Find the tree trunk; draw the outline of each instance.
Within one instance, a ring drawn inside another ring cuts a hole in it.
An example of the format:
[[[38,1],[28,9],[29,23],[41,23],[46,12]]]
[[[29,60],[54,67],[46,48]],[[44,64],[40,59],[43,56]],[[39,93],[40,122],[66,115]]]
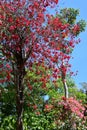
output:
[[[24,97],[23,93],[24,89],[24,85],[23,87],[24,83],[25,69],[20,67],[19,65],[17,68],[16,66],[15,73],[15,81],[16,95],[16,105],[17,119],[16,126],[16,130],[23,130],[23,123],[22,119],[23,111]]]
[[[68,98],[69,96],[68,91],[68,87],[66,81],[66,70],[65,73],[62,69],[65,68],[64,61],[62,64],[62,68],[61,70],[60,68],[61,72],[61,76],[64,89],[65,97]]]
[[[67,99],[69,97],[68,94],[69,96],[68,91],[68,87],[66,82],[65,79],[62,79],[63,84],[64,88],[65,96]]]

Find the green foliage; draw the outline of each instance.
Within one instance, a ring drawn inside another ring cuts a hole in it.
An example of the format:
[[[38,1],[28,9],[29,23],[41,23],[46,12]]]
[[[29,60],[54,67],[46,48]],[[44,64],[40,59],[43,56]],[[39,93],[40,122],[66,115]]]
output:
[[[15,120],[16,120],[15,116],[14,116],[8,115],[10,116],[6,116],[5,118],[0,117],[2,118],[1,121],[0,126],[0,130],[15,130],[16,129],[15,125],[16,127],[15,122],[16,124]],[[8,109],[7,108],[7,110],[8,110]]]
[[[75,24],[77,16],[79,15],[79,10],[78,9],[70,8],[64,8],[66,9],[61,9],[60,14],[61,14],[63,19],[65,19],[65,23],[66,22],[72,25],[73,24]]]
[[[65,8],[60,10],[60,14],[57,15],[57,17],[59,17],[65,25],[66,23],[70,24],[70,28],[69,29],[71,30],[71,34],[72,33],[76,36],[78,36],[81,32],[85,31],[86,25],[87,25],[85,20],[81,19],[82,20],[77,21],[77,18],[79,14],[79,10],[78,9],[70,8]],[[73,27],[75,24],[78,25],[79,29],[77,32],[73,32],[72,29],[73,31]]]
[[[69,88],[69,95],[75,97],[79,100],[82,100],[83,104],[84,102],[85,104],[86,94],[82,92],[77,88],[76,87],[72,88]]]
[[[43,91],[43,95],[46,92],[42,90],[44,89],[40,87],[38,91],[36,87],[36,90],[34,87],[38,86],[35,83],[33,87],[34,91],[32,89],[31,96],[27,95],[27,91],[28,93],[29,91],[26,86],[25,89],[26,87],[25,91],[26,90],[24,94],[25,94],[24,114],[23,117],[24,126],[24,130],[61,130],[73,130],[73,124],[74,122],[77,128],[74,130],[86,130],[86,124],[84,118],[83,120],[72,114],[71,114],[68,110],[66,114],[65,111],[62,111],[62,107],[59,107],[58,102],[60,102],[63,95],[63,91],[61,89],[63,89],[62,86],[61,80],[59,80],[58,79],[57,84],[52,84],[48,82],[47,84],[47,88],[49,88],[47,92],[47,94],[49,94],[50,99],[46,102],[40,95],[39,92],[42,91]],[[14,105],[15,107],[14,93],[15,91],[12,92],[11,87],[12,87],[11,83],[7,88],[5,87],[3,92],[1,96],[1,102],[3,101],[4,104],[3,109],[6,111],[1,111],[0,115],[1,119],[1,124],[0,122],[1,127],[0,130],[14,130],[15,128],[16,119]],[[73,80],[69,79],[67,82],[69,86],[69,91],[71,95],[69,96],[76,96],[77,99],[82,99],[83,101],[83,98],[80,92],[76,87],[75,87],[71,85],[75,85],[73,82]],[[61,116],[61,114],[63,114],[63,112],[66,117],[67,118],[62,119]],[[9,108],[7,104],[10,104],[11,102],[12,107]],[[50,104],[54,107],[51,109],[49,109]],[[48,105],[48,108],[45,108],[45,105]],[[55,85],[59,85],[58,86],[56,89]],[[61,91],[58,91],[56,90],[60,88],[60,90]],[[37,105],[37,106],[35,109],[34,106]],[[33,80],[33,78],[29,79],[32,80]],[[9,100],[10,98],[10,102],[8,102]],[[9,91],[6,90],[10,89],[9,90]],[[84,123],[84,124],[81,123],[85,122]],[[66,79],[68,80],[68,78]],[[33,74],[34,76],[34,73]],[[39,83],[38,84],[39,86]],[[9,111],[10,110],[12,111]]]
[[[51,121],[51,115],[46,115],[42,113],[40,115],[34,114],[36,113],[31,113],[27,112],[26,114],[25,112],[24,126],[25,130],[31,129],[32,130],[45,130],[45,129],[49,130],[53,130],[55,127],[53,123]]]
[[[81,20],[76,23],[78,24],[80,28],[80,32],[86,31],[85,30],[86,25],[87,25],[85,20]]]
[[[15,105],[15,92],[13,86],[12,87],[10,83],[9,86],[8,84],[6,88],[5,85],[2,89],[1,87],[1,93],[0,98],[1,96],[0,100],[1,104],[0,102],[1,111],[3,114],[3,116],[7,116],[12,115],[15,113],[15,108],[16,110]]]

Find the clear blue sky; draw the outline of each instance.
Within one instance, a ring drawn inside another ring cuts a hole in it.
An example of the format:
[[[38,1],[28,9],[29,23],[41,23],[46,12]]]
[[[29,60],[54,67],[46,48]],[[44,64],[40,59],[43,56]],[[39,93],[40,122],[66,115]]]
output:
[[[84,32],[80,35],[81,43],[78,45],[76,47],[73,53],[73,57],[75,58],[71,61],[72,66],[72,70],[74,71],[78,70],[78,75],[74,77],[74,79],[77,85],[79,86],[79,83],[83,82],[87,82],[87,28],[86,26],[86,31]],[[63,8],[65,7],[69,8],[67,7],[72,7],[80,10],[80,14],[79,18],[83,19],[87,21],[87,0],[59,0],[59,8]]]

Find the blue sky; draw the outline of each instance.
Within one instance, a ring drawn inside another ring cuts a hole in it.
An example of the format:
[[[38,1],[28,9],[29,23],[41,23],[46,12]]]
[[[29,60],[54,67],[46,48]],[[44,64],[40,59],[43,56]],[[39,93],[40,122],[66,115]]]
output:
[[[80,86],[79,83],[83,82],[87,82],[87,29],[86,27],[86,31],[82,33],[81,34],[80,36],[81,42],[80,44],[76,46],[74,50],[72,55],[74,58],[72,61],[71,59],[72,69],[74,72],[77,70],[78,70],[78,75],[74,77],[73,77],[75,81],[75,83],[79,86]],[[65,8],[63,7],[67,8],[70,7],[68,8],[72,7],[80,10],[80,16],[77,18],[80,19],[80,18],[86,20],[87,22],[87,0],[59,0],[59,8]]]

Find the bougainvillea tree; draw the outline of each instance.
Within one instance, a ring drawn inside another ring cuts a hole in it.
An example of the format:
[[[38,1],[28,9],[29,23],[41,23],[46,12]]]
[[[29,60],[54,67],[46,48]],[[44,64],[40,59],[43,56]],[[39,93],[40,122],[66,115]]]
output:
[[[15,87],[16,95],[16,101],[17,121],[17,130],[23,130],[22,118],[24,99],[24,79],[27,72],[27,70],[31,70],[33,64],[36,64],[38,69],[38,66],[42,65],[46,68],[52,69],[51,70],[51,74],[53,75],[47,77],[52,78],[52,81],[56,81],[54,80],[62,76],[63,81],[65,84],[65,77],[70,66],[69,63],[70,55],[69,55],[73,49],[77,41],[75,40],[75,36],[81,32],[81,27],[79,22],[79,24],[75,23],[72,22],[72,24],[68,21],[61,19],[61,17],[55,17],[47,13],[46,9],[49,7],[53,8],[58,2],[58,0],[43,0],[39,1],[35,0],[16,0],[10,1],[6,0],[2,0],[0,3],[0,50],[3,55],[3,57],[1,57],[2,62],[0,66],[0,74],[2,74],[4,70],[5,79],[3,75],[2,78],[1,76],[0,83],[8,82],[12,81]],[[45,87],[46,80],[45,76],[42,76],[43,87]],[[30,86],[31,87],[29,82],[28,80],[28,86],[30,90]],[[40,70],[37,75],[41,74]],[[66,11],[66,14],[70,11],[66,10]],[[3,63],[2,65],[3,61],[7,61],[4,64]]]

